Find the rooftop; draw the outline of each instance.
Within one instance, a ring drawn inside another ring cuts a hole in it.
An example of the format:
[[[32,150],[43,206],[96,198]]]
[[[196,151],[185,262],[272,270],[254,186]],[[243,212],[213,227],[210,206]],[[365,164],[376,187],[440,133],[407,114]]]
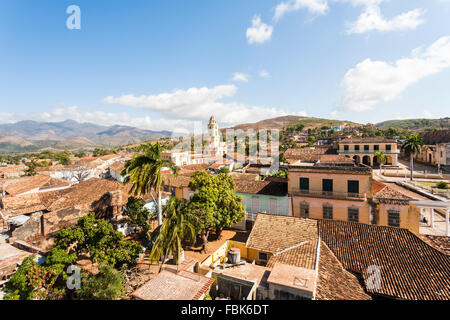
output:
[[[276,253],[289,248],[296,246],[305,241],[316,240],[318,236],[317,227],[317,222],[316,220],[270,214],[259,213],[256,219],[252,230],[246,244],[248,248],[270,253]]]
[[[371,298],[364,290],[356,276],[345,270],[340,262],[326,244],[322,241],[321,243],[316,294],[316,299],[321,300],[369,300]]]
[[[339,143],[396,143],[396,140],[392,139],[387,139],[383,137],[372,137],[362,138],[356,137],[352,137],[350,138],[346,138],[340,141],[342,142]]]
[[[287,196],[287,186],[288,186],[287,182],[273,181],[261,181],[241,179],[237,179],[233,177],[235,182],[236,188],[236,192],[242,193],[255,194],[259,194],[277,196]]]
[[[450,300],[450,256],[445,254],[426,243],[406,229],[370,225],[350,222],[327,220],[319,220],[318,224],[320,236],[342,264],[345,269],[361,275],[363,279],[368,292],[379,295],[412,300]],[[368,266],[376,266],[380,271],[380,281],[379,286],[370,286],[371,272]]]
[[[9,185],[5,188],[6,192],[12,196],[19,195],[30,191],[36,189],[42,190],[60,187],[66,187],[72,184],[68,181],[63,179],[53,178],[47,175],[36,175],[36,176],[24,178],[17,182]]]
[[[315,269],[317,249],[318,245],[318,239],[312,239],[303,242],[298,245],[280,252],[276,253],[272,255],[267,263],[267,267],[272,268],[276,263],[280,263],[313,270]]]
[[[312,298],[315,289],[317,280],[315,271],[310,269],[284,264],[278,262],[274,264],[274,265],[267,280],[267,282],[303,291],[310,293]]]

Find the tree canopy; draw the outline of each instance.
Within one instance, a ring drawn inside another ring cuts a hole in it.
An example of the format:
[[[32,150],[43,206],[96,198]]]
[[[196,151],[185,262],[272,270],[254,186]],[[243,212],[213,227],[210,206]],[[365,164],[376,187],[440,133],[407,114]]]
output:
[[[56,235],[55,247],[61,249],[68,249],[69,247],[78,254],[83,253],[87,253],[94,262],[105,263],[116,267],[120,267],[124,264],[133,263],[143,250],[141,245],[134,241],[125,241],[123,234],[113,229],[112,224],[105,220],[101,219],[95,219],[94,214],[93,213],[80,219],[76,225],[72,227],[63,229]]]
[[[199,191],[192,195],[190,200],[187,206],[187,210],[198,217],[197,226],[197,232],[202,234],[203,241],[205,249],[207,241],[208,232],[210,228],[214,228],[219,237],[221,232],[225,227],[229,227],[237,223],[243,219],[245,215],[245,210],[241,202],[242,198],[235,193],[235,184],[231,176],[226,174],[210,175],[203,171],[197,171],[191,178],[189,188],[193,191]]]

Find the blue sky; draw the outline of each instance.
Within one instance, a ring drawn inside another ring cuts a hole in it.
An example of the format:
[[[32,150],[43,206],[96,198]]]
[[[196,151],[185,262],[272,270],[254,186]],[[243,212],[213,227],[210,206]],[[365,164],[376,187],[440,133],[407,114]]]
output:
[[[134,1],[74,0],[0,0],[0,122],[12,122],[25,119],[52,121],[71,119],[102,124],[126,124],[148,129],[190,130],[194,121],[205,120],[213,113],[222,126],[259,120],[280,115],[293,114],[373,123],[389,119],[450,116],[450,0],[246,0],[224,1],[218,0]],[[68,30],[66,8],[75,4],[81,9],[81,30]]]

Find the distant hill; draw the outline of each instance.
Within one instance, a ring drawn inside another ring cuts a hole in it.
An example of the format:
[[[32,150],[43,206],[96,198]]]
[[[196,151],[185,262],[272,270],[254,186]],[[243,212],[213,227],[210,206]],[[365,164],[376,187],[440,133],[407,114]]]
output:
[[[391,127],[397,129],[401,129],[415,131],[435,130],[446,129],[450,129],[450,117],[438,119],[417,119],[395,120],[391,120],[378,123],[374,126],[381,129],[386,129]]]
[[[281,129],[288,126],[292,125],[303,124],[305,129],[314,128],[319,128],[325,126],[336,126],[340,125],[357,126],[361,126],[361,124],[354,123],[349,121],[333,120],[319,118],[309,117],[296,116],[288,115],[264,120],[254,123],[249,123],[237,125],[231,128],[236,130],[239,129],[243,130],[252,129],[256,130],[259,129]]]
[[[39,122],[30,120],[26,120],[11,124],[0,124],[0,153],[19,152],[33,152],[45,148],[76,150],[83,149],[92,149],[96,147],[111,147],[149,140],[157,139],[170,136],[172,132],[166,131],[160,131],[144,130],[128,126],[122,126],[118,125],[110,126],[103,126],[90,123],[81,123],[71,120],[60,122]]]

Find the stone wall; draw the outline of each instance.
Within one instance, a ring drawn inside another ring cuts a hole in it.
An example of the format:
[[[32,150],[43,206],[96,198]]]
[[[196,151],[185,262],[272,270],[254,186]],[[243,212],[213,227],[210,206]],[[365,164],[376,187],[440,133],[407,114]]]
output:
[[[31,238],[33,238],[40,235],[42,226],[41,225],[41,219],[42,213],[38,213],[30,216],[30,219],[29,219],[22,225],[14,230],[11,234],[13,238],[20,240],[26,241]]]

